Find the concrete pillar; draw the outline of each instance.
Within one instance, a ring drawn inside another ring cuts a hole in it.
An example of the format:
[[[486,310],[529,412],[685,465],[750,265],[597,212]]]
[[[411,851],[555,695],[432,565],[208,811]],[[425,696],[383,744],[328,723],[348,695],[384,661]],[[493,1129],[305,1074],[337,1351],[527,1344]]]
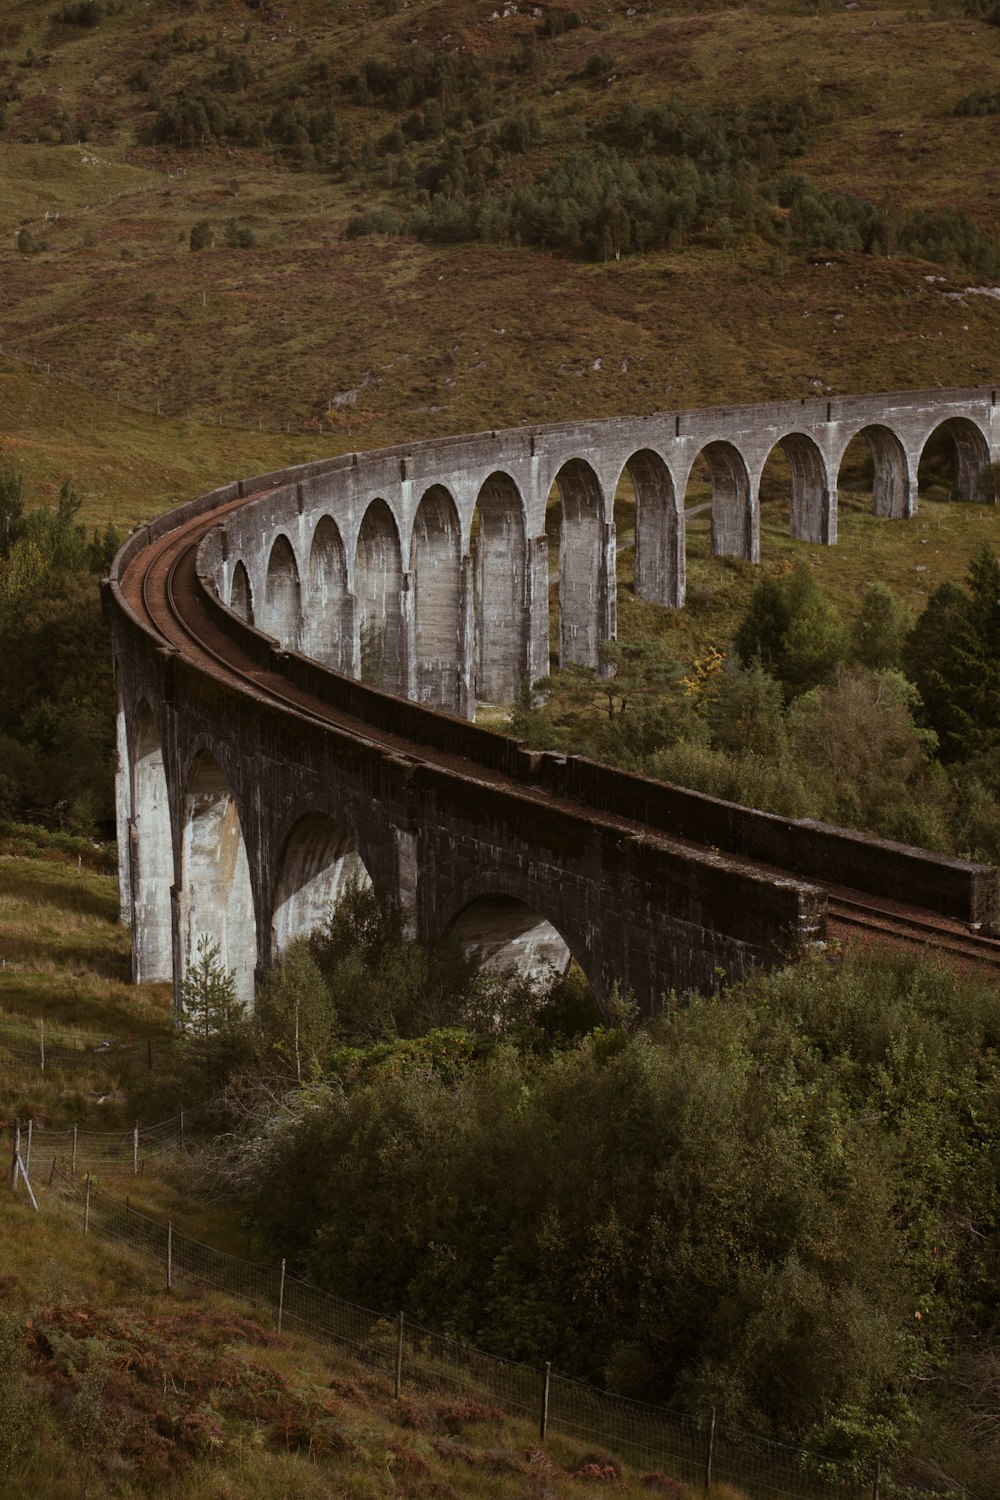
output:
[[[134,903],[132,881],[131,841],[132,835],[131,776],[129,760],[128,735],[123,704],[119,701],[116,719],[116,761],[115,784],[116,824],[119,893],[119,921],[134,931]]]
[[[396,848],[396,899],[401,921],[401,928],[404,936],[411,939],[418,937],[418,888],[419,878],[417,834],[401,827],[395,827],[394,832]]]
[[[418,694],[417,683],[416,638],[414,611],[415,603],[414,576],[412,571],[405,571],[401,577],[399,620],[399,664],[397,681],[402,694],[411,700],[416,700]],[[386,687],[394,686],[387,672]]]
[[[526,571],[527,655],[525,674],[531,683],[548,675],[550,667],[549,604],[549,551],[547,538],[544,534],[528,541],[528,565]]]
[[[476,712],[474,651],[476,638],[475,623],[475,595],[473,575],[473,558],[467,553],[461,560],[459,587],[459,661],[456,708],[459,715],[474,721]]]
[[[342,602],[339,670],[357,680],[361,678],[361,652],[356,595],[347,591]]]
[[[597,614],[598,648],[605,641],[615,639],[617,620],[616,571],[616,531],[614,523],[610,522],[603,525],[600,579]],[[602,673],[609,669],[602,668]]]

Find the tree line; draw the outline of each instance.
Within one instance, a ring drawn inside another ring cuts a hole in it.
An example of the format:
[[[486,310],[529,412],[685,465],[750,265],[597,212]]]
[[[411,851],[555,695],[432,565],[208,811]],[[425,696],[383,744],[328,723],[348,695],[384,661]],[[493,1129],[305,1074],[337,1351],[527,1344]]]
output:
[[[110,634],[102,619],[98,586],[122,540],[113,526],[90,531],[77,519],[82,501],[65,478],[53,502],[26,509],[23,477],[13,469],[0,467],[0,820],[29,819],[75,834],[113,838],[114,697]]]

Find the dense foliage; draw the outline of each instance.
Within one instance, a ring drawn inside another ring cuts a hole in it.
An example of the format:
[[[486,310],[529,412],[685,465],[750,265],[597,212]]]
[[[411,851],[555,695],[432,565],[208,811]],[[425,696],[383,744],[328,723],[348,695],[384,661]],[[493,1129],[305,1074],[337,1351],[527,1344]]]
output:
[[[30,817],[77,834],[112,834],[113,697],[110,638],[101,616],[98,582],[120,543],[114,527],[90,533],[76,519],[81,503],[66,480],[54,503],[26,511],[20,474],[0,469],[0,818]]]
[[[387,1036],[360,1044],[357,972],[367,968],[376,992],[387,985],[380,947],[365,944],[385,919],[370,896],[357,895],[351,912],[272,980],[254,1064],[228,1086],[236,1133],[226,1171],[247,1192],[258,1228],[299,1270],[372,1307],[395,1308],[487,1347],[697,1411],[714,1404],[727,1419],[859,1458],[915,1442],[933,1404],[937,1422],[991,1334],[1000,1287],[997,1156],[1000,1145],[1000,1035],[993,989],[967,984],[924,962],[815,959],[728,991],[725,1001],[667,997],[662,1015],[640,1029],[628,1004],[616,1000],[610,1024],[487,1026],[475,1004],[453,1012],[465,1025],[410,1042]],[[290,1002],[304,987],[326,997],[325,1033],[308,1026],[310,1063],[297,1084],[288,1049]],[[394,938],[392,968],[428,972],[442,961]],[[333,1037],[338,1008],[355,1014],[353,1046]],[[384,1000],[375,999],[365,1023],[374,1039]]]
[[[605,678],[577,666],[556,674],[521,696],[511,728],[532,745],[580,753],[731,800],[790,816],[815,817],[929,848],[1000,863],[1000,563],[986,547],[970,566],[966,588],[946,584],[933,595],[916,624],[885,584],[868,586],[853,624],[846,624],[805,563],[780,577],[765,575],[756,586],[727,656],[714,651],[685,674],[659,638],[605,648]]]

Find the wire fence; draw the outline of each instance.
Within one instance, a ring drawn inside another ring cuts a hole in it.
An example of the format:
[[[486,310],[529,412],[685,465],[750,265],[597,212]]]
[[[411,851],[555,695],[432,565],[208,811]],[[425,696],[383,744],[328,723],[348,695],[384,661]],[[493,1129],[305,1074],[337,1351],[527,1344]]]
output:
[[[197,1111],[181,1111],[177,1116],[150,1126],[135,1125],[108,1131],[92,1131],[73,1126],[56,1130],[34,1122],[6,1124],[1,1129],[12,1136],[13,1156],[20,1155],[26,1173],[31,1179],[47,1173],[51,1179],[59,1172],[75,1177],[116,1175],[141,1177],[149,1163],[158,1164],[185,1151],[198,1120]]]
[[[737,1429],[717,1427],[713,1413],[702,1419],[609,1393],[553,1372],[486,1353],[422,1327],[400,1313],[393,1317],[351,1303],[287,1273],[285,1263],[270,1265],[249,1261],[202,1244],[171,1223],[152,1218],[105,1191],[91,1175],[72,1174],[63,1157],[55,1157],[47,1181],[81,1232],[128,1247],[156,1267],[165,1288],[224,1292],[247,1302],[257,1317],[281,1333],[296,1332],[343,1348],[386,1377],[400,1397],[406,1388],[451,1392],[499,1412],[536,1423],[540,1441],[555,1431],[596,1449],[593,1462],[599,1470],[606,1450],[638,1470],[663,1474],[695,1488],[722,1482],[736,1486],[752,1500],[901,1500],[918,1494],[926,1500],[932,1488],[921,1484],[919,1491],[895,1484],[889,1471],[880,1468],[863,1481],[840,1465]],[[181,1149],[177,1120],[141,1132],[151,1153]],[[120,1160],[129,1140],[120,1139],[101,1166]],[[66,1132],[45,1132],[46,1150]],[[937,1495],[963,1495],[965,1491],[937,1489]]]
[[[24,1027],[0,1027],[0,1076],[13,1076],[21,1072],[48,1074],[85,1071],[100,1065],[116,1072],[134,1073],[153,1070],[168,1065],[176,1057],[176,1048],[168,1041],[110,1037],[87,1042],[77,1033],[53,1032],[39,1020],[31,1032]]]

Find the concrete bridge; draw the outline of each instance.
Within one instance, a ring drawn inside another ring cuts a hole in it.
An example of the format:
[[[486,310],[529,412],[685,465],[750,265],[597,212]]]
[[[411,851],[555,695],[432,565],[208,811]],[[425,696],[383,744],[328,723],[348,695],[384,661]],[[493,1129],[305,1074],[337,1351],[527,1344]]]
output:
[[[635,499],[636,592],[666,607],[682,607],[685,588],[685,498],[695,465],[710,476],[712,552],[760,560],[760,476],[776,446],[788,456],[791,535],[819,546],[837,540],[837,479],[847,447],[860,435],[872,451],[874,512],[898,520],[916,513],[919,458],[936,433],[952,441],[958,495],[975,500],[981,470],[1000,458],[997,388],[709,409],[473,435],[327,460],[227,486],[134,533],[117,558],[107,585],[119,686],[119,840],[124,917],[132,924],[135,978],[179,980],[203,931],[214,935],[245,996],[290,938],[315,926],[348,878],[376,879],[421,936],[449,930],[485,958],[530,966],[576,958],[601,997],[618,977],[650,1008],[673,986],[707,986],[796,952],[822,935],[826,900],[813,879],[884,891],[971,922],[983,920],[996,889],[983,869],[808,824],[772,818],[568,758],[533,754],[470,723],[477,700],[505,702],[549,669],[549,515],[558,514],[558,659],[596,665],[601,642],[615,635],[616,548],[613,505],[624,479]]]

